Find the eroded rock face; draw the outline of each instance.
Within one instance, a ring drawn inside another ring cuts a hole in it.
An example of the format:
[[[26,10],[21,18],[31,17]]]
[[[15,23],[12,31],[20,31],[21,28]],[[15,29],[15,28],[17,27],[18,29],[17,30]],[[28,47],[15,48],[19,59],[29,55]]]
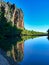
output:
[[[24,28],[23,16],[23,13],[21,9],[15,9],[14,12],[14,17],[13,15],[14,20],[14,24],[19,28]]]
[[[10,20],[12,23],[12,25],[16,25],[17,28],[24,28],[24,26],[23,15],[24,17],[23,12],[21,9],[17,8],[16,8],[15,4],[12,4],[8,2],[7,3],[4,2],[0,3],[0,11],[2,6],[3,6],[5,11],[5,15],[4,15],[9,23]]]

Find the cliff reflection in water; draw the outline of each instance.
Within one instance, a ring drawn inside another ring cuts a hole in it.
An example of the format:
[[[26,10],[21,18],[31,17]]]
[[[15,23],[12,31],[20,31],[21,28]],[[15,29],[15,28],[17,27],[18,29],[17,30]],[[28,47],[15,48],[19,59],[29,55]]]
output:
[[[13,58],[15,62],[16,61],[19,62],[23,60],[24,56],[24,41],[28,39],[32,38],[32,39],[36,37],[34,36],[35,37],[31,36],[33,37],[24,36],[24,37],[11,38],[10,38],[2,40],[0,38],[0,48],[4,50],[6,52],[7,56]],[[47,38],[49,39],[49,35]]]
[[[15,38],[17,37],[14,38],[13,36],[12,38],[8,38],[7,40],[7,38],[3,40],[0,39],[0,48],[4,50],[5,51],[7,56],[14,59],[14,61],[20,62],[19,61],[23,60],[24,52],[24,40],[20,37]]]
[[[16,61],[18,62],[23,60],[24,52],[24,43],[25,42],[22,41],[18,42],[14,45],[12,45],[12,49],[8,51],[7,50],[7,54],[10,58],[11,57]]]
[[[24,54],[24,41],[30,38],[35,38],[32,36],[33,37],[28,36],[20,37],[22,36],[19,36],[15,37],[10,37],[0,38],[0,48],[4,50],[6,52],[7,56],[13,58],[15,62],[16,61],[18,62],[22,60],[23,60]]]

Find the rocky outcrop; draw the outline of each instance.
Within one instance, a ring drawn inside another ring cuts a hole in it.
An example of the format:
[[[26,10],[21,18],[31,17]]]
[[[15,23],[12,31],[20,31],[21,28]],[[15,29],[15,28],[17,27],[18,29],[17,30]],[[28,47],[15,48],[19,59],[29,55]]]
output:
[[[24,17],[23,12],[21,8],[16,8],[15,4],[12,4],[8,2],[7,3],[3,2],[0,2],[0,11],[2,6],[3,8],[4,6],[5,13],[4,17],[5,15],[6,18],[9,23],[11,20],[12,24],[12,25],[16,25],[17,28],[24,28],[24,24],[23,17]]]

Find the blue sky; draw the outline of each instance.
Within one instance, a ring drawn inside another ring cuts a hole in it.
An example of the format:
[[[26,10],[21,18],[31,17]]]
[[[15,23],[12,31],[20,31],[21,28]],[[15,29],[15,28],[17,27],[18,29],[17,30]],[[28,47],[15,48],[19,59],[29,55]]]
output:
[[[29,30],[43,31],[45,32],[45,30],[46,32],[49,27],[49,0],[4,0],[7,2],[8,1],[12,3],[15,3],[16,5],[16,7],[21,8],[23,10],[24,14],[24,27]]]

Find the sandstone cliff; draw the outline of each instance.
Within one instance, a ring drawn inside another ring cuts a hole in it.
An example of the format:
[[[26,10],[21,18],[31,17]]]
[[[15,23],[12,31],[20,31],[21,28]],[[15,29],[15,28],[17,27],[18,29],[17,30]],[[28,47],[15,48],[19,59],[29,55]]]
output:
[[[9,23],[10,20],[12,23],[12,25],[16,25],[17,28],[24,28],[24,24],[23,17],[24,17],[23,12],[21,8],[16,8],[15,4],[12,4],[8,2],[7,3],[3,2],[0,2],[0,10],[1,12],[1,7],[4,7],[5,13],[5,15],[4,15]]]

